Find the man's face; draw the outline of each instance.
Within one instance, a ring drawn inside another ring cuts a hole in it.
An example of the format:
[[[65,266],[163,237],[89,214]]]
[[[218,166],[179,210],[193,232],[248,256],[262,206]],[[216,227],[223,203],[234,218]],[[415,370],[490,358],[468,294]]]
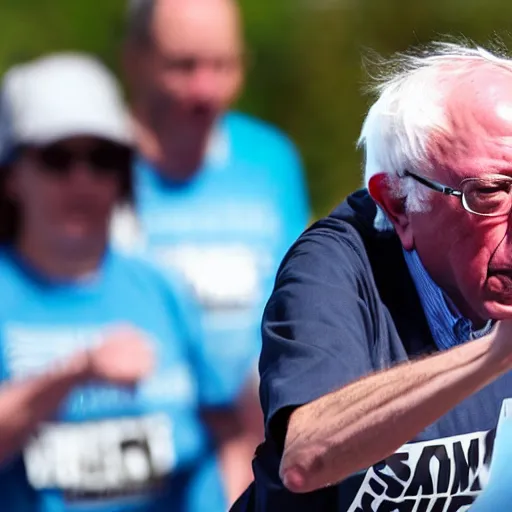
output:
[[[512,318],[512,219],[509,214],[498,217],[484,217],[467,212],[463,207],[459,198],[433,193],[429,212],[410,214],[410,224],[414,239],[414,244],[425,266],[433,278],[449,295],[463,314],[474,320]],[[430,157],[435,169],[434,178],[443,183],[457,189],[463,179],[497,174],[512,177],[512,79],[507,76],[493,76],[491,83],[487,74],[482,77],[475,76],[473,85],[449,98],[449,115],[451,120],[452,136],[439,134],[431,139],[429,147]]]
[[[226,0],[161,0],[156,3],[153,20],[152,39],[146,47],[140,46],[131,52],[135,57],[130,75],[134,86],[135,102],[142,109],[156,131],[185,139],[209,133],[216,118],[225,111],[236,98],[243,79],[243,66],[242,47],[238,14],[233,4]]]

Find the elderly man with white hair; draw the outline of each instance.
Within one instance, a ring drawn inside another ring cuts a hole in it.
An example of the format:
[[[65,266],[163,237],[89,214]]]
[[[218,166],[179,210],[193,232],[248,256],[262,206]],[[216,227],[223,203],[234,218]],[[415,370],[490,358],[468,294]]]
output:
[[[262,403],[265,415],[266,441],[258,449],[254,464],[255,482],[236,504],[233,510],[258,511],[466,511],[487,482],[496,429],[503,401],[512,396],[512,234],[512,61],[481,49],[451,44],[439,44],[417,56],[399,56],[392,75],[377,86],[378,97],[365,120],[360,140],[366,155],[365,176],[366,188],[353,194],[328,217],[314,224],[292,247],[281,266],[263,321],[263,349],[260,363]]]

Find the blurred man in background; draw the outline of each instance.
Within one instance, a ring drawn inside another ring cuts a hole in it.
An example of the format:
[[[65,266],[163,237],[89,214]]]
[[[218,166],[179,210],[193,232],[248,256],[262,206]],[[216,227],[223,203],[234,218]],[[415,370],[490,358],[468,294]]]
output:
[[[126,74],[131,93],[139,157],[134,170],[134,201],[138,230],[134,240],[130,215],[119,214],[112,233],[117,242],[132,247],[136,244],[165,268],[178,269],[190,283],[202,306],[202,319],[206,333],[206,352],[225,372],[220,384],[227,398],[237,405],[241,420],[239,436],[234,436],[232,457],[223,460],[231,498],[235,498],[251,475],[249,462],[260,436],[259,405],[256,398],[256,362],[260,348],[260,317],[281,257],[307,224],[309,212],[300,160],[294,145],[274,128],[244,115],[227,111],[239,94],[244,79],[244,48],[240,16],[236,3],[230,0],[131,0],[124,59]],[[258,432],[251,431],[247,424],[257,425]]]

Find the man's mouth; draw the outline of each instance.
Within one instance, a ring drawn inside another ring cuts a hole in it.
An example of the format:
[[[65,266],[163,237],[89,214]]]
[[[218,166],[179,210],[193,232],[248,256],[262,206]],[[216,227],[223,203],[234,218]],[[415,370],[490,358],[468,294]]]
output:
[[[490,292],[497,295],[502,297],[506,297],[512,300],[512,269],[500,269],[489,271],[487,281],[487,286]]]

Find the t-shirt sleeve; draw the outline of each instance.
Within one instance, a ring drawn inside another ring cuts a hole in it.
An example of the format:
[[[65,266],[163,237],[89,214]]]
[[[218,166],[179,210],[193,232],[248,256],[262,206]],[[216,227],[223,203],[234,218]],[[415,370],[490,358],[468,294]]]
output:
[[[374,326],[365,295],[368,290],[368,269],[350,238],[320,228],[304,234],[289,252],[278,273],[273,293],[266,307],[262,325],[263,345],[260,363],[261,387],[261,397],[267,433],[282,445],[290,412],[295,408],[319,398],[372,371],[371,353],[371,343],[374,336]]]

